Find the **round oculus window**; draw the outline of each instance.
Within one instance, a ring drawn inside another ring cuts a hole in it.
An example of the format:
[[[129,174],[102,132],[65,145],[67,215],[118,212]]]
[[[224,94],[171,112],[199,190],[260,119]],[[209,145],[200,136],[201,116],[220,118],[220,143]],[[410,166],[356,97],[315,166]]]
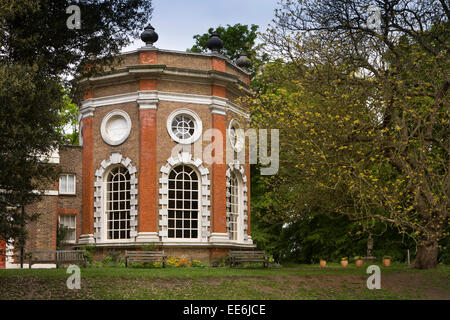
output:
[[[173,112],[169,117],[167,121],[167,129],[169,134],[173,140],[179,143],[184,144],[189,144],[194,142],[200,137],[202,130],[202,124],[200,119],[197,114],[187,109],[180,109]]]
[[[102,121],[101,130],[102,137],[105,142],[111,145],[118,145],[124,142],[128,137],[130,133],[131,129],[131,120],[128,114],[121,110],[114,110],[107,114]]]

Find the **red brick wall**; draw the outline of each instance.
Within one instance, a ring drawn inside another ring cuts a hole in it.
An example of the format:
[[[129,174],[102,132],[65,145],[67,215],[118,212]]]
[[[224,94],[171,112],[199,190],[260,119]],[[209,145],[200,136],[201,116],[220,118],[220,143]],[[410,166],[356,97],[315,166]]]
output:
[[[155,51],[151,51],[149,52],[141,52],[139,56],[139,63],[142,64],[156,64],[157,62],[157,52]]]
[[[93,117],[89,117],[82,120],[83,122],[83,134],[82,171],[82,234],[94,234],[93,225],[94,187],[93,183],[94,181],[94,170],[93,166],[94,152],[94,144]]]
[[[222,153],[223,160],[221,164],[214,162],[212,166],[212,181],[211,185],[212,191],[212,211],[213,215],[212,232],[219,233],[226,233],[226,172],[227,166],[225,162],[225,152]],[[224,115],[212,114],[212,127],[221,131],[222,133],[222,146],[226,147],[226,118]],[[220,144],[218,139],[213,142],[218,145],[213,149],[220,150]]]
[[[220,59],[213,57],[211,62],[211,66],[213,70],[222,71],[222,72],[226,72],[226,64],[225,60]]]
[[[81,233],[82,223],[81,221],[82,203],[82,147],[76,146],[66,146],[60,149],[60,159],[61,173],[71,174],[75,174],[76,178],[76,191],[75,195],[58,195],[57,214],[69,214],[76,215],[76,236],[78,240]]]
[[[157,194],[157,170],[156,166],[157,154],[156,125],[157,127],[156,110],[140,110],[139,116],[140,128],[140,155],[139,184],[140,188],[139,197],[139,232],[157,232],[157,203],[158,199]]]

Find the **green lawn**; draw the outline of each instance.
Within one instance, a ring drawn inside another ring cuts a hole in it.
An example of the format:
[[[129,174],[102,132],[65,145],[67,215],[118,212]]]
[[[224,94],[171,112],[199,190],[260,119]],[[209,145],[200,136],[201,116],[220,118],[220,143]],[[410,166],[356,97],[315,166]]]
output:
[[[197,268],[138,269],[130,268],[89,268],[81,269],[81,290],[70,290],[65,286],[68,275],[65,269],[0,270],[0,299],[396,299],[450,299],[450,266],[440,266],[434,270],[407,270],[405,265],[395,264],[388,268],[381,267],[381,290],[369,290],[366,286],[366,267],[358,268],[351,266],[344,268],[337,264],[332,264],[324,268],[314,265],[289,265],[282,268]]]

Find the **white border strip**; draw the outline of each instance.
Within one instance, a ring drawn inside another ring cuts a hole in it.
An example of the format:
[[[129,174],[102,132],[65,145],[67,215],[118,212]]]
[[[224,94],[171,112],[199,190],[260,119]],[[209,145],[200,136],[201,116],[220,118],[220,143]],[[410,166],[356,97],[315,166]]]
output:
[[[250,115],[242,110],[239,106],[229,101],[228,99],[219,97],[202,95],[181,93],[166,92],[151,90],[153,91],[141,91],[130,93],[120,94],[112,96],[93,98],[88,99],[82,102],[80,110],[83,113],[88,110],[92,110],[94,108],[110,105],[120,104],[139,101],[137,100],[158,100],[176,102],[191,103],[195,104],[218,105],[230,110],[246,118],[250,118]]]

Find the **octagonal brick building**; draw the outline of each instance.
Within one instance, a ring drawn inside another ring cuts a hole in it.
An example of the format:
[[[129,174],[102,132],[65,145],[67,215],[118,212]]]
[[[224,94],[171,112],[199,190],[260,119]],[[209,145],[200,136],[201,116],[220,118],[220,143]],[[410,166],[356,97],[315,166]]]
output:
[[[254,247],[250,233],[250,170],[246,142],[235,140],[237,129],[247,129],[249,125],[249,112],[238,104],[237,98],[250,94],[250,73],[216,52],[206,53],[192,53],[158,49],[149,44],[134,51],[123,53],[121,62],[113,70],[100,77],[79,80],[79,84],[85,93],[80,107],[80,148],[68,147],[60,151],[60,164],[65,171],[60,178],[58,189],[67,191],[58,193],[56,223],[75,226],[73,243],[75,247],[87,244],[97,246],[96,254],[105,256],[111,250],[132,250],[152,243],[164,250],[168,256],[183,256],[194,259],[211,260],[233,249]],[[64,159],[79,158],[80,162],[65,166]],[[71,189],[75,194],[68,194]]]

